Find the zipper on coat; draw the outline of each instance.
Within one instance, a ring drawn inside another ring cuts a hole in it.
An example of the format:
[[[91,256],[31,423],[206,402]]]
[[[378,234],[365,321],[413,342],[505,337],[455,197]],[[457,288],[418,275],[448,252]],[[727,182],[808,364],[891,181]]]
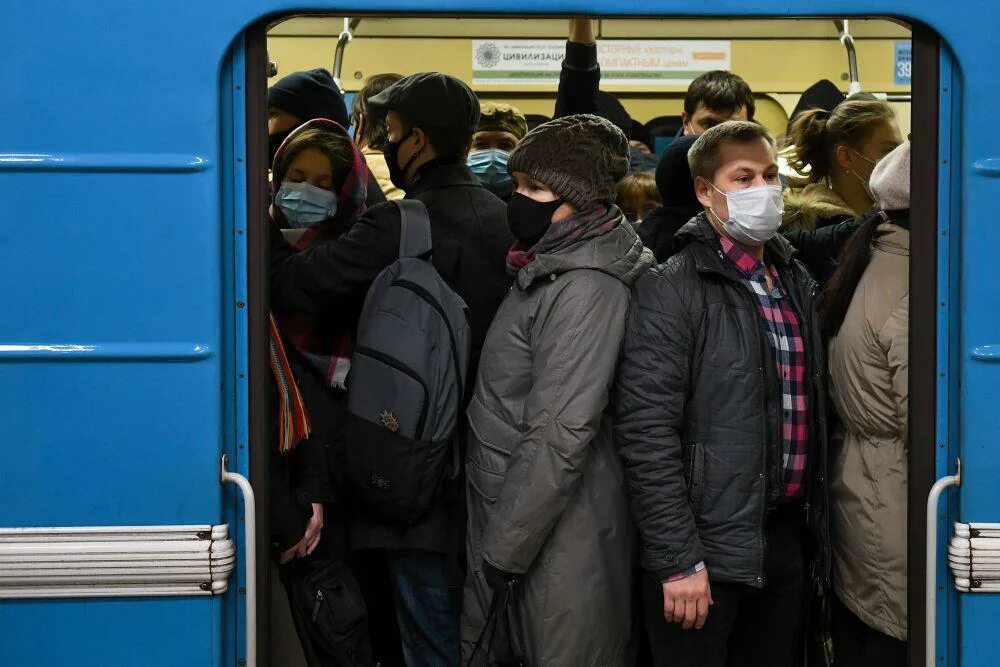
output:
[[[325,600],[325,595],[321,589],[317,589],[315,599],[314,605],[311,617],[311,622],[316,623],[320,611],[323,603]]]
[[[420,415],[413,439],[418,441],[422,440],[424,429],[428,414],[428,398],[429,390],[425,381],[415,371],[405,364],[400,361],[381,352],[362,346],[355,349],[356,353],[376,360],[406,375],[418,383],[419,383],[423,390],[423,400]]]

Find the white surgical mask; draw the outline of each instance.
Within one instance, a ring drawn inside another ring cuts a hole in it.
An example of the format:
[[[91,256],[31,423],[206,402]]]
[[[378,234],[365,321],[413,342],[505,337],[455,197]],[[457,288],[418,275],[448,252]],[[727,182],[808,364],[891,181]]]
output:
[[[710,183],[716,191],[726,196],[729,215],[729,220],[723,220],[710,208],[712,213],[723,226],[728,236],[741,243],[757,246],[763,245],[775,235],[782,221],[783,211],[782,187],[778,185],[764,185],[727,192],[723,192]]]

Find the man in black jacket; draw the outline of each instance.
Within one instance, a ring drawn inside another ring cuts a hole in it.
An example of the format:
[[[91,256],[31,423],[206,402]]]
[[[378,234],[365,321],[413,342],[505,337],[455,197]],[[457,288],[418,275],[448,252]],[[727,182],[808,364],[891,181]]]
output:
[[[471,90],[460,80],[436,72],[408,76],[368,101],[371,113],[383,117],[390,134],[384,150],[393,183],[427,206],[432,227],[434,267],[468,304],[471,312],[472,352],[469,377],[474,377],[486,331],[509,286],[505,257],[513,242],[506,220],[506,205],[482,187],[464,162],[479,118],[479,102]],[[463,572],[460,563],[465,521],[460,475],[452,488],[442,488],[435,505],[417,525],[386,523],[357,508],[351,517],[351,547],[385,553],[395,591],[407,665],[459,665],[459,623]],[[371,207],[343,237],[294,254],[275,229],[271,234],[271,296],[273,309],[302,311],[326,318],[336,317],[349,329],[355,328],[367,290],[378,274],[398,257],[400,226],[399,210],[391,203]]]
[[[689,151],[696,192],[704,210],[676,235],[677,254],[637,282],[618,378],[615,434],[626,463],[627,478],[642,540],[643,600],[656,665],[675,667],[791,667],[800,651],[806,580],[823,587],[829,570],[825,461],[826,440],[823,351],[815,308],[815,281],[777,231],[781,218],[781,191],[773,143],[761,125],[745,121],[728,121],[706,131]]]

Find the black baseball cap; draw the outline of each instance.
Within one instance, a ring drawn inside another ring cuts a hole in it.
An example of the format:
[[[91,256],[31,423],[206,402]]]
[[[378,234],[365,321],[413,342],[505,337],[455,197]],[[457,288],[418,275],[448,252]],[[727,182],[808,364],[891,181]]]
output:
[[[407,76],[375,96],[368,98],[368,107],[372,114],[383,118],[390,109],[403,115],[410,124],[417,127],[444,127],[460,129],[471,135],[475,132],[480,116],[480,103],[474,92],[461,80],[445,74],[434,72],[425,72]]]

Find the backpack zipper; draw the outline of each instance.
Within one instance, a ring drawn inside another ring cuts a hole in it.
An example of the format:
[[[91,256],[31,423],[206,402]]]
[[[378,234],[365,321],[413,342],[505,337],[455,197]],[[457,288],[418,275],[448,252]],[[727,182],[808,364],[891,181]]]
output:
[[[457,340],[449,319],[440,303],[425,289],[421,286],[408,280],[399,279],[392,282],[390,286],[399,286],[412,292],[431,306],[439,315],[447,328],[451,342],[452,356],[453,362],[455,366],[456,375],[459,385],[459,392],[458,392],[460,404],[458,413],[461,412],[461,403],[464,399],[464,383],[462,378],[460,362],[458,357]]]
[[[356,348],[355,352],[364,356],[367,356],[380,362],[406,375],[418,383],[422,386],[424,396],[420,415],[414,437],[414,440],[421,440],[428,414],[428,398],[429,390],[425,381],[413,369],[396,359],[385,354],[367,347],[361,346]]]
[[[315,623],[317,621],[318,615],[325,598],[323,591],[321,589],[317,589],[315,599],[315,601],[311,617],[311,622]]]

